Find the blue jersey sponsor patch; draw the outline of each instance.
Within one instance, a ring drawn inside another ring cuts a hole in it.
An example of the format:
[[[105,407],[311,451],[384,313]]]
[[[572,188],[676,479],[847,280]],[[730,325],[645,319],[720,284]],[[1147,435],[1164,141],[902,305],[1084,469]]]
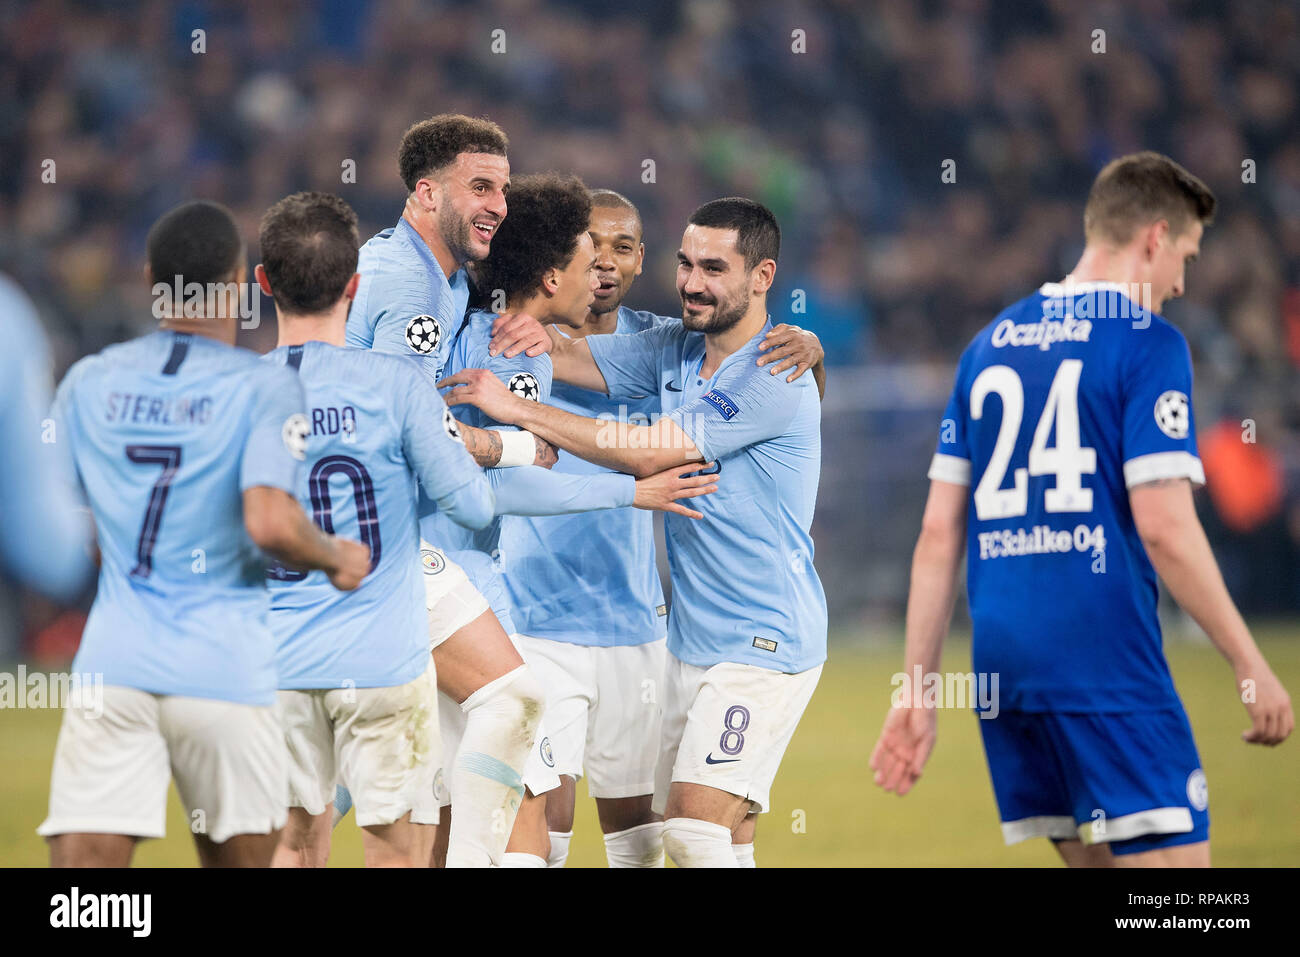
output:
[[[725,420],[729,421],[735,417],[740,411],[736,403],[725,393],[715,388],[703,396],[704,401],[708,402],[718,410]]]

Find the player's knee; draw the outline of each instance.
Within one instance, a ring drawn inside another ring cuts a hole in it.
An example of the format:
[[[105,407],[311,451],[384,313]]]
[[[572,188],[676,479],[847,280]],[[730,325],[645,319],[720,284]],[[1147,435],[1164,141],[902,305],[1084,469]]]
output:
[[[665,840],[665,826],[663,822],[653,821],[620,831],[606,834],[604,838],[609,866],[613,868],[655,868],[664,866]]]
[[[545,710],[545,694],[540,684],[525,664],[491,682],[472,694],[461,706],[468,716],[485,709],[504,720],[516,721],[518,727],[527,729],[530,737],[534,734]]]
[[[663,823],[663,846],[668,855],[678,867],[736,868],[737,863],[731,848],[731,831],[724,826],[690,818],[671,818]]]

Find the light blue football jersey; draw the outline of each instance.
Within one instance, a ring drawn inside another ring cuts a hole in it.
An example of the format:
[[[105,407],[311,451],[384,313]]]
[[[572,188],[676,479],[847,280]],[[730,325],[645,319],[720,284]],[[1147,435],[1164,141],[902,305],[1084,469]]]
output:
[[[514,608],[502,576],[505,559],[501,550],[502,515],[553,515],[597,509],[613,509],[630,505],[635,495],[635,478],[615,473],[581,475],[561,474],[534,466],[487,470],[496,498],[497,519],[477,533],[454,525],[438,512],[421,520],[423,537],[445,549],[462,568],[490,605],[507,633],[515,633]],[[495,313],[478,311],[470,315],[450,351],[446,372],[448,376],[467,368],[485,368],[497,376],[516,394],[544,403],[550,398],[552,367],[549,355],[532,358],[522,354],[512,359],[487,354]],[[515,429],[495,421],[473,406],[461,406],[465,423],[480,428]]]
[[[826,658],[827,613],[824,593],[813,563],[813,543],[810,535],[820,471],[820,403],[813,376],[804,376],[792,383],[756,365],[761,341],[771,326],[770,320],[758,334],[723,361],[711,379],[701,377],[706,337],[671,322],[633,335],[592,336],[586,339],[612,396],[658,393],[663,413],[679,425],[709,462],[718,462],[718,492],[692,500],[702,520],[666,513],[665,526],[673,592],[667,647],[678,659],[701,668],[728,661],[789,673],[801,672],[821,664]]]
[[[1001,709],[1031,711],[1130,711],[1172,708],[1179,704],[1161,648],[1155,575],[1135,526],[1127,494],[1131,487],[1155,479],[1184,478],[1203,484],[1191,405],[1193,369],[1183,334],[1156,314],[1143,313],[1120,287],[1105,282],[1071,285],[1049,284],[1002,312],[974,338],[960,360],[953,392],[945,412],[929,478],[971,486],[968,519],[968,596],[972,622],[975,672],[999,675]]]
[[[0,275],[0,328],[6,347],[0,358],[0,472],[6,477],[6,505],[0,512],[0,570],[13,578],[56,599],[69,600],[90,580],[90,524],[80,510],[86,507],[78,491],[69,445],[50,432],[47,417],[51,402],[52,372],[49,346],[29,298],[14,284]]]
[[[361,277],[346,325],[346,345],[389,353],[419,357],[421,370],[433,385],[441,379],[451,345],[464,320],[470,293],[464,268],[447,278],[428,247],[405,217],[395,226],[381,231],[361,247],[357,269]]]
[[[399,686],[416,678],[428,667],[428,634],[417,517],[420,486],[448,519],[477,529],[493,517],[493,496],[483,473],[466,451],[443,399],[426,382],[413,359],[316,342],[273,350],[264,360],[297,371],[303,387],[310,429],[304,473],[297,495],[304,509],[324,531],[365,542],[371,550],[371,572],[355,591],[338,592],[323,571],[304,573],[276,567],[267,576],[272,599],[271,627],[276,637],[280,689]]]
[[[502,522],[501,543],[506,585],[515,609],[515,623],[523,634],[576,644],[604,647],[638,645],[666,637],[667,610],[656,563],[653,514],[641,509],[623,508],[611,511],[546,517],[507,516]],[[635,398],[617,397],[554,381],[549,402],[555,406],[578,415],[647,425],[659,417],[660,403],[657,389]],[[679,320],[619,307],[614,335],[629,335]],[[553,472],[577,475],[605,474],[609,470],[560,450]]]
[[[199,336],[159,331],[83,359],[71,368],[58,390],[52,415],[60,441],[68,442],[95,519],[102,560],[97,593],[72,670],[103,675],[104,684],[126,686],[153,693],[203,697],[256,705],[272,705],[275,695],[274,640],[268,625],[269,600],[265,584],[265,559],[244,530],[242,491],[262,486],[296,492],[305,426],[303,393],[296,374],[260,361],[258,354]]]

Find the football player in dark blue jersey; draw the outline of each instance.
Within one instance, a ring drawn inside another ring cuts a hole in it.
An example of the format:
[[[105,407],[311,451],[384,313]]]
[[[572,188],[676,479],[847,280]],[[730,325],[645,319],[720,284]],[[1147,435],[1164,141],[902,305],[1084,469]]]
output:
[[[922,688],[937,671],[965,545],[975,674],[999,692],[977,710],[1006,843],[1047,836],[1070,866],[1209,866],[1208,790],[1191,731],[1162,652],[1156,574],[1231,664],[1252,727],[1242,735],[1250,743],[1278,745],[1295,727],[1290,699],[1253,640],[1229,595],[1195,512],[1191,487],[1205,483],[1193,426],[1191,357],[1183,334],[1158,314],[1163,304],[1184,292],[1186,265],[1194,260],[1217,201],[1201,181],[1166,156],[1147,152],[1116,159],[1100,171],[1085,209],[1086,248],[1072,274],[1006,309],[975,338],[962,357],[929,474],[932,484],[913,561],[903,680],[870,761],[877,785],[904,795],[914,786],[934,745],[938,702]]]

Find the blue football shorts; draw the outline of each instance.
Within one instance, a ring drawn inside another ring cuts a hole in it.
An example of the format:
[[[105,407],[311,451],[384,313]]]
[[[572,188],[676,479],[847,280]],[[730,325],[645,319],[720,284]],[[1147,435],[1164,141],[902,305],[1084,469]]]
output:
[[[978,720],[1007,845],[1032,837],[1081,841],[1086,844],[1108,843],[1112,854],[1127,854],[1208,840],[1209,822],[1206,781],[1185,712],[1179,707],[1164,710],[1121,713],[1033,713],[1002,710],[995,719]]]

